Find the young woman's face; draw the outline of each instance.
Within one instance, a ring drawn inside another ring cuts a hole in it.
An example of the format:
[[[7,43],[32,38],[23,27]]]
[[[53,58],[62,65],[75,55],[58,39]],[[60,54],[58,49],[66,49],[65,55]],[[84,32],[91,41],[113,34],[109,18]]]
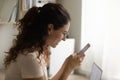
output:
[[[69,23],[65,25],[61,28],[57,30],[54,30],[54,26],[51,24],[48,26],[50,30],[48,32],[49,35],[46,42],[47,45],[52,47],[55,48],[61,40],[64,40],[65,42],[66,36],[67,34],[70,26],[70,22],[67,22]]]

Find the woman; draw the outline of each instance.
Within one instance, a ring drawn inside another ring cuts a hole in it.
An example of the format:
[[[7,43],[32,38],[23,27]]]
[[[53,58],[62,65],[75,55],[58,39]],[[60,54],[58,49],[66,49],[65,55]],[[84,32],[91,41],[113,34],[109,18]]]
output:
[[[49,49],[49,47],[51,47],[55,48],[61,40],[65,40],[67,34],[70,26],[70,17],[68,13],[61,4],[53,3],[48,3],[41,7],[32,7],[25,15],[22,19],[18,21],[18,28],[19,32],[17,36],[14,44],[10,49],[6,57],[5,56],[5,61],[6,73],[5,80],[48,80],[46,67],[46,63],[50,55],[48,51]],[[80,56],[77,56],[76,53],[73,53],[66,59],[61,68],[54,77],[49,80],[66,80],[67,78],[71,72],[73,70],[78,66],[80,65],[83,60],[84,56],[84,54]]]

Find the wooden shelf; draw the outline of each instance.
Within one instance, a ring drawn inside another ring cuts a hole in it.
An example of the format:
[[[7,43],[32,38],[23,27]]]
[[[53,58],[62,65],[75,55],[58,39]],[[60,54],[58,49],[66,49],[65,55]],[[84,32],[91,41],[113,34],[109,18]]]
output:
[[[0,25],[7,24],[16,24],[16,22],[0,22]]]

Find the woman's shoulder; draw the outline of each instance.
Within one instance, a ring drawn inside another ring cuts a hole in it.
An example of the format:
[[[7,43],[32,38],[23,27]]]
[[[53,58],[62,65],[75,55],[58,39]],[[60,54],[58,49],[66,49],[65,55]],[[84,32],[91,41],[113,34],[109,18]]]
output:
[[[19,53],[18,58],[20,60],[30,59],[37,58],[38,52],[36,51],[32,52],[27,53],[29,52],[27,52]]]

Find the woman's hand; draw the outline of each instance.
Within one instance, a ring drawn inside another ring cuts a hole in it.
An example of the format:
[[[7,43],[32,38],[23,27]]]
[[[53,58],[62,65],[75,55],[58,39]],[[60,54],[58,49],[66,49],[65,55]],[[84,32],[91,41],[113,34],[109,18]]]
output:
[[[59,80],[66,80],[70,73],[76,68],[80,65],[81,65],[82,62],[85,56],[85,54],[78,55],[75,53],[73,54],[68,57],[67,58],[64,63],[65,66],[61,76],[60,76]]]
[[[68,69],[72,70],[76,68],[80,65],[81,65],[82,61],[84,60],[85,54],[78,55],[75,53],[73,53],[73,54],[69,56],[66,60],[66,68],[70,68]]]

